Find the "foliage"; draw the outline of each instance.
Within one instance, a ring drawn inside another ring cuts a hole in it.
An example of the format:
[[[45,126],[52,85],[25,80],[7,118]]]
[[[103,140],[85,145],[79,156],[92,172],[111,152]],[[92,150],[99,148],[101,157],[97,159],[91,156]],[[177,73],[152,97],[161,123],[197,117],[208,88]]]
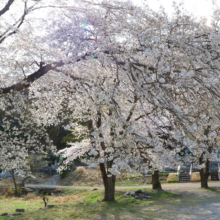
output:
[[[67,177],[72,171],[72,169],[67,169],[65,170],[61,173],[59,175],[61,179],[63,179]]]
[[[11,186],[7,186],[7,189],[4,195],[7,197],[12,196],[14,196],[14,192]],[[19,190],[19,189],[18,188],[18,190]]]

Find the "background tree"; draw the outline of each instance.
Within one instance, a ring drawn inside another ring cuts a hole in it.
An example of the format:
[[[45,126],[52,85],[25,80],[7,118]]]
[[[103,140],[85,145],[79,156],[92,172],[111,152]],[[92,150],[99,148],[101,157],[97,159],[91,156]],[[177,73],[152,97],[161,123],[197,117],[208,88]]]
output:
[[[44,155],[50,151],[55,152],[55,149],[46,133],[46,129],[35,121],[30,111],[30,106],[27,99],[26,100],[24,95],[17,93],[18,94],[8,95],[1,99],[1,108],[5,109],[3,117],[1,117],[0,136],[0,167],[3,172],[9,172],[12,176],[13,181],[15,189],[15,194],[19,196],[19,187],[16,181],[15,175],[23,177],[22,186],[26,179],[32,176],[31,169],[31,165],[29,159],[31,155]]]

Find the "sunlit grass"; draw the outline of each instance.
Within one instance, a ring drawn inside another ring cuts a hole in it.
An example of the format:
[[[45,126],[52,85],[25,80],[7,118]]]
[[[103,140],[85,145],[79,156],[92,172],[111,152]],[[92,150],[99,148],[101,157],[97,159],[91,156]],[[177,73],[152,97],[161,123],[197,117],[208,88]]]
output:
[[[106,216],[110,216],[114,213],[115,216],[126,211],[134,215],[139,213],[137,207],[147,206],[156,202],[160,199],[170,199],[180,197],[180,195],[167,192],[163,191],[155,192],[150,189],[142,189],[147,191],[152,197],[152,199],[147,201],[136,201],[133,197],[129,198],[123,198],[124,193],[128,191],[132,191],[138,189],[138,188],[122,190],[115,192],[115,202],[102,202],[104,190],[98,190],[92,191],[88,189],[67,189],[66,187],[61,195],[57,196],[55,195],[49,196],[49,205],[55,205],[53,209],[45,208],[41,197],[36,196],[25,202],[25,198],[8,198],[2,197],[1,199],[0,214],[6,212],[10,214],[15,213],[15,209],[21,208],[25,209],[25,213],[18,217],[13,216],[13,219],[48,219],[54,220],[63,219],[94,219],[97,215]],[[0,219],[6,220],[10,217],[0,217]]]

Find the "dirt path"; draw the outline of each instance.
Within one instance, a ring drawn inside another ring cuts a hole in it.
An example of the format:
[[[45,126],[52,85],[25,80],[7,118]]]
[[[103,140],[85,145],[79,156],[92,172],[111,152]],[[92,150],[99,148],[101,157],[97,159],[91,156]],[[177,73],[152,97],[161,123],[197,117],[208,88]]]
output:
[[[203,189],[191,188],[187,187],[189,188],[179,189],[165,190],[178,194],[183,195],[177,198],[167,199],[160,199],[155,203],[144,206],[136,206],[132,207],[128,210],[121,212],[120,215],[116,215],[112,214],[111,216],[97,216],[96,220],[220,220],[220,192],[214,192],[207,190]]]
[[[161,200],[156,204],[150,205],[140,210],[141,215],[139,219],[149,219],[145,217],[150,215],[150,219],[168,219],[172,220],[177,219],[185,220],[188,219],[193,220],[191,219],[200,220],[220,220],[220,192],[215,192],[207,191],[207,190],[187,188],[188,189],[180,190],[174,189],[168,191],[184,195],[180,198],[165,201]],[[146,215],[144,218],[144,212]]]
[[[77,188],[92,189],[96,188],[99,189],[103,189],[104,187],[97,186],[92,187],[80,186],[67,186],[55,185],[31,184],[25,184],[25,187],[36,188],[42,188],[40,187],[47,188],[72,188],[76,189]],[[175,184],[162,184],[162,188],[165,189],[174,189],[191,188],[200,188],[200,183],[179,183]],[[152,188],[152,186],[150,183],[149,185],[135,186],[130,186],[116,187],[116,189],[124,189],[141,188]],[[212,181],[214,182],[210,182],[207,184],[211,187],[220,187],[220,181],[215,181],[217,182]]]

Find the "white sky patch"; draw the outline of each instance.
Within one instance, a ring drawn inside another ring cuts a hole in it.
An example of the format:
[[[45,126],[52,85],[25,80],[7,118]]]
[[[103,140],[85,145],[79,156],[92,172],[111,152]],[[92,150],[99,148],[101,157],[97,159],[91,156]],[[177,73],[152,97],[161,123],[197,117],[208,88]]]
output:
[[[200,18],[203,17],[207,18],[208,22],[210,23],[214,7],[214,4],[212,3],[216,3],[217,6],[220,6],[220,0],[174,0],[176,1],[170,0],[133,0],[134,4],[141,6],[143,3],[147,3],[151,9],[158,11],[160,8],[161,5],[165,10],[167,13],[171,15],[173,12],[173,2],[180,4],[182,3],[185,10],[196,17]]]

